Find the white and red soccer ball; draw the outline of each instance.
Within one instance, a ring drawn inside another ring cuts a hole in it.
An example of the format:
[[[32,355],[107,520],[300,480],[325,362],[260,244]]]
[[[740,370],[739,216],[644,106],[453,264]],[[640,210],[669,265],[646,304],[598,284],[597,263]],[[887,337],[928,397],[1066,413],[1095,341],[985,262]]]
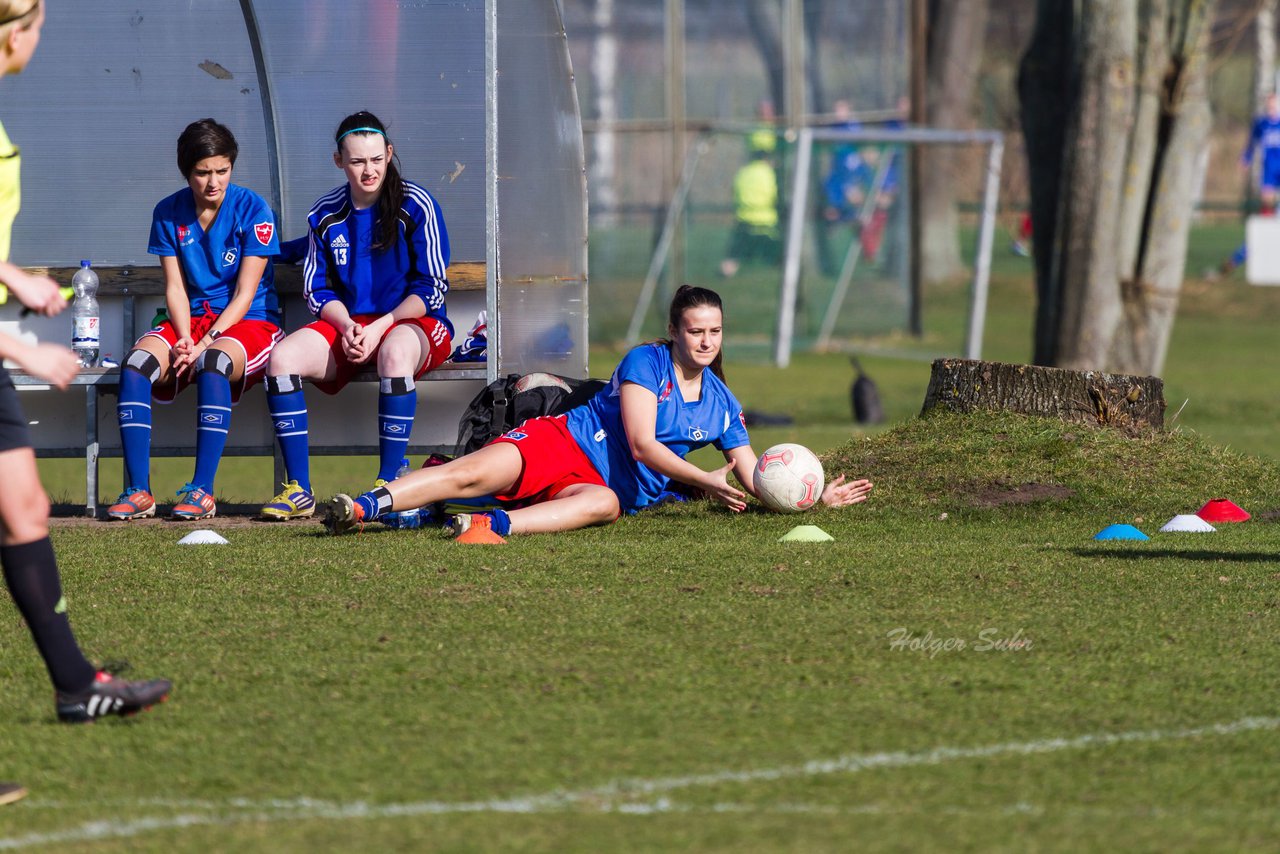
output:
[[[825,483],[823,467],[817,457],[808,449],[801,445],[793,443],[783,443],[771,447],[759,456],[753,475],[753,483],[759,499],[772,510],[785,513],[801,512],[814,506],[821,497]]]

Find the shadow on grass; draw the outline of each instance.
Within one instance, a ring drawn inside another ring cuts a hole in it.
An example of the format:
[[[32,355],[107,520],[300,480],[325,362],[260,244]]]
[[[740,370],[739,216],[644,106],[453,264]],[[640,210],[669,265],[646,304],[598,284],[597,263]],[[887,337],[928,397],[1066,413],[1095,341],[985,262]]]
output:
[[[1244,552],[1215,551],[1205,550],[1186,551],[1169,549],[1145,549],[1129,551],[1104,548],[1076,548],[1067,550],[1079,557],[1105,557],[1113,559],[1136,561],[1156,559],[1181,559],[1185,560],[1242,563],[1275,563],[1280,560],[1280,553]]]

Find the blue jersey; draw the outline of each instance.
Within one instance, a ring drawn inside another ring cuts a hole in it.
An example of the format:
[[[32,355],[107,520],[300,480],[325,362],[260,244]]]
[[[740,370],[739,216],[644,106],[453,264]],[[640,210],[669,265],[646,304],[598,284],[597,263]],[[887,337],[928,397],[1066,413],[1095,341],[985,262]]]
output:
[[[1247,165],[1251,163],[1255,149],[1260,148],[1262,153],[1262,164],[1264,171],[1274,171],[1280,167],[1280,117],[1274,118],[1264,115],[1255,120],[1250,137],[1242,156],[1242,162]]]
[[[345,184],[326,194],[314,205],[308,217],[310,235],[304,269],[304,290],[310,310],[318,316],[326,303],[339,299],[351,314],[388,314],[411,294],[421,297],[428,315],[442,321],[452,331],[444,309],[448,285],[446,271],[449,261],[449,243],[443,216],[438,204],[426,190],[408,181],[403,181],[404,199],[398,219],[399,238],[391,248],[376,248],[376,208],[357,210],[352,202],[349,186]]]
[[[667,344],[645,344],[630,350],[616,369],[610,383],[587,403],[568,412],[567,425],[572,435],[607,484],[617,494],[623,512],[634,512],[653,503],[668,485],[670,479],[633,459],[622,421],[620,391],[623,383],[634,383],[653,392],[658,398],[655,438],[683,459],[690,452],[710,444],[723,451],[750,444],[742,408],[726,385],[711,370],[703,370],[700,400],[684,401],[681,396],[676,371]]]
[[[1280,117],[1273,118],[1267,115],[1263,115],[1255,120],[1250,137],[1242,156],[1242,161],[1247,167],[1251,162],[1255,149],[1261,149],[1261,166],[1260,187],[1265,190],[1274,190],[1280,187]]]
[[[263,198],[247,188],[229,184],[218,212],[207,231],[199,226],[192,189],[185,188],[160,201],[154,208],[148,252],[157,256],[178,257],[192,314],[203,314],[206,302],[214,313],[221,313],[235,295],[241,259],[245,256],[275,257],[280,250],[274,214]],[[280,317],[272,264],[268,261],[245,319],[270,321],[279,325]]]
[[[853,219],[859,212],[853,209],[849,196],[852,190],[859,189],[865,191],[871,189],[880,170],[878,159],[874,165],[860,152],[858,143],[841,142],[832,149],[831,168],[822,185],[828,205],[838,210],[843,220]],[[885,194],[891,194],[897,191],[899,182],[896,149],[875,142],[869,146],[878,149],[880,158],[888,158],[879,192]],[[905,125],[900,121],[894,120],[872,126],[872,129],[900,129]],[[863,127],[859,122],[851,121],[833,126],[837,130],[859,130]]]

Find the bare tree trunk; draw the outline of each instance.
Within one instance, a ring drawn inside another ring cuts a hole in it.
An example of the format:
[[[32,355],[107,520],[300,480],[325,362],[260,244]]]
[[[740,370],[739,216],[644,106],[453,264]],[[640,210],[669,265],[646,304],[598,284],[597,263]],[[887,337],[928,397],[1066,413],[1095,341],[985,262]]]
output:
[[[950,129],[963,129],[971,124],[973,92],[983,51],[990,0],[930,0],[928,14],[927,87],[927,117],[929,126]],[[959,236],[959,221],[956,193],[960,171],[960,148],[935,146],[923,149],[921,182],[922,274],[926,281],[935,282],[954,278],[963,272]]]
[[[1036,32],[1020,66],[1019,88],[1029,161],[1038,298],[1035,356],[1036,364],[1154,374],[1162,370],[1184,271],[1197,157],[1206,142],[1209,126],[1206,76],[1207,42],[1215,0],[1038,0]]]
[[[1163,381],[1157,377],[1114,374],[960,359],[934,360],[922,412],[938,407],[958,412],[1004,411],[1055,418],[1083,425],[1115,428],[1130,436],[1163,430],[1165,406]]]
[[[785,92],[784,54],[780,24],[770,10],[776,5],[766,0],[744,0],[749,28],[765,67],[769,85],[770,98],[776,109],[782,112],[789,109],[786,104]]]
[[[823,4],[804,4],[803,13],[806,45],[805,64],[805,75],[809,89],[809,112],[818,113],[826,113],[829,107],[827,95],[822,74],[821,41],[824,8]]]
[[[1258,8],[1255,24],[1256,44],[1256,59],[1253,96],[1253,108],[1256,115],[1264,112],[1266,97],[1277,89],[1276,70],[1276,13],[1280,0],[1262,0]]]
[[[616,93],[617,88],[618,50],[617,38],[614,32],[614,0],[595,0],[593,19],[596,35],[591,63],[594,82],[592,96],[600,129],[592,137],[589,185],[593,191],[597,222],[604,225],[612,224],[616,219],[618,192],[616,176],[616,156],[617,135],[613,128],[619,117]]]

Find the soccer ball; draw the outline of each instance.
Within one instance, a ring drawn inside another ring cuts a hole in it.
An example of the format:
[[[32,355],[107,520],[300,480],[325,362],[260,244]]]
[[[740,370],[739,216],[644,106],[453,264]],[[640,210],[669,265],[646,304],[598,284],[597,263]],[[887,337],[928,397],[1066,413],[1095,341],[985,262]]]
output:
[[[762,502],[772,510],[785,513],[801,512],[813,506],[821,497],[825,481],[822,465],[814,454],[802,445],[791,443],[783,443],[771,447],[759,456],[753,475],[753,481],[756,492]]]
[[[554,386],[567,393],[573,390],[559,377],[552,374],[540,372],[523,375],[515,384],[515,392],[519,393],[541,387]]]

